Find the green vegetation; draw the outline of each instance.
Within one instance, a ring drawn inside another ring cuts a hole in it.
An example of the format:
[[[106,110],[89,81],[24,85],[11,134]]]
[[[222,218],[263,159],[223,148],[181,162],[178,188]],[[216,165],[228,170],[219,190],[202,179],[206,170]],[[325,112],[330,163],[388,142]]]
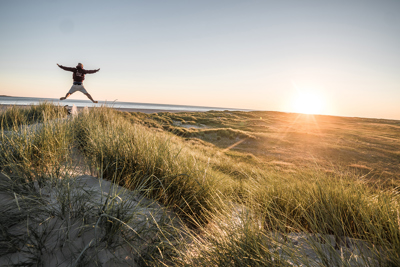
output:
[[[103,108],[95,112],[80,116],[75,121],[81,149],[91,165],[98,169],[101,176],[106,179],[116,179],[118,183],[128,188],[134,188],[145,185],[148,189],[146,195],[163,203],[168,206],[174,207],[177,213],[193,218],[200,219],[205,210],[212,210],[214,206],[213,197],[211,193],[218,183],[223,183],[228,177],[216,172],[212,168],[208,168],[204,155],[198,155],[178,138],[168,133],[152,131],[140,125],[133,124],[123,119],[118,119],[118,115],[111,110]]]
[[[26,108],[15,106],[8,107],[8,108],[0,113],[0,120],[2,129],[16,129],[22,125],[29,125],[33,123],[43,122],[45,120],[50,120],[54,119],[67,115],[67,110],[63,108],[54,106],[52,103],[44,102],[39,105],[35,106],[26,107]]]
[[[44,103],[36,107],[24,108],[12,107],[1,112],[2,132],[0,136],[0,200],[0,256],[0,264],[51,266],[57,264],[80,266],[90,263],[105,265],[104,255],[110,255],[106,263],[117,266],[123,263],[136,266],[395,266],[400,265],[399,190],[399,122],[395,121],[319,116],[303,116],[273,112],[238,112],[166,113],[150,114],[121,112],[107,108],[96,108],[75,117],[67,116],[63,108]],[[115,183],[130,191],[119,189],[107,182],[98,190],[85,186],[89,174]],[[84,240],[79,244],[75,241],[79,238]]]

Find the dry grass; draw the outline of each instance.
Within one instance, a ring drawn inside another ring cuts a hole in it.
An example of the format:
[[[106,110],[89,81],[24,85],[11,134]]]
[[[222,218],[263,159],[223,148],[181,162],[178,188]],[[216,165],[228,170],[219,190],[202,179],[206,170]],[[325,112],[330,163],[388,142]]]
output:
[[[242,112],[222,111],[215,112],[211,111],[202,113],[162,113],[155,115],[147,114],[145,119],[150,120],[155,116],[165,118],[162,125],[166,128],[165,123],[171,120],[185,122],[189,120],[197,125],[206,125],[208,129],[183,129],[174,125],[167,125],[171,131],[180,135],[199,138],[220,148],[232,150],[253,155],[268,168],[272,166],[283,171],[296,171],[296,169],[313,168],[317,167],[330,173],[337,172],[350,171],[387,182],[389,186],[399,186],[400,170],[400,122],[393,120],[341,117],[273,112]],[[222,129],[226,129],[231,134],[214,134]]]
[[[89,200],[96,197],[88,192],[73,196],[69,185],[75,184],[69,175],[89,169],[99,177],[114,181],[173,210],[186,222],[187,226],[179,229],[168,223],[161,226],[155,222],[149,230],[156,237],[145,250],[132,251],[136,263],[145,266],[287,266],[293,264],[307,266],[398,266],[400,259],[399,198],[399,157],[400,123],[396,121],[291,114],[272,112],[225,112],[144,114],[140,113],[124,113],[105,108],[94,109],[71,120],[61,116],[50,119],[51,108],[40,118],[13,121],[3,112],[3,121],[11,121],[12,128],[3,126],[0,142],[0,168],[10,179],[3,179],[0,188],[9,198],[14,208],[1,207],[6,216],[1,226],[12,224],[14,219],[29,225],[18,233],[17,244],[12,239],[11,227],[1,227],[0,248],[9,254],[23,248],[34,259],[29,262],[44,263],[42,253],[54,254],[53,250],[45,246],[49,232],[36,231],[35,225],[54,218],[81,221],[80,229],[92,226],[101,228],[102,237],[97,235],[93,240],[103,245],[95,246],[90,242],[76,251],[68,251],[74,260],[71,264],[79,265],[81,260],[94,259],[100,264],[101,259],[88,255],[124,245],[135,249],[140,241],[128,225],[135,222],[126,210],[140,210],[140,206],[129,206],[122,196],[110,196],[92,212],[86,208],[83,199]],[[46,197],[41,196],[42,189],[51,187],[57,191],[58,210],[47,209]],[[72,160],[72,155],[77,149],[82,158],[79,162]],[[23,117],[26,113],[13,110],[13,118]],[[148,231],[141,227],[143,239]],[[38,121],[42,123],[33,127],[29,124]],[[187,124],[200,127],[185,128]]]

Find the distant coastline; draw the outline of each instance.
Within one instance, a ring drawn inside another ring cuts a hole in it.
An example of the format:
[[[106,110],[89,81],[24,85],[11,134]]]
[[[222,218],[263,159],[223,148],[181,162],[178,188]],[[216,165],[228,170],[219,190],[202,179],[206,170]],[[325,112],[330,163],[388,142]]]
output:
[[[86,107],[91,108],[105,106],[123,111],[134,112],[154,113],[159,112],[204,112],[213,110],[216,111],[253,111],[251,110],[233,108],[210,107],[200,106],[178,105],[164,104],[146,103],[124,102],[119,102],[115,101],[111,102],[105,101],[99,101],[99,104],[92,104],[89,100],[69,99],[61,101],[59,99],[51,98],[23,97],[4,96],[0,95],[0,106],[4,107],[16,105],[21,106],[27,106],[36,105],[42,102],[50,102],[54,104],[63,106],[67,105],[70,106],[74,105],[80,108]]]

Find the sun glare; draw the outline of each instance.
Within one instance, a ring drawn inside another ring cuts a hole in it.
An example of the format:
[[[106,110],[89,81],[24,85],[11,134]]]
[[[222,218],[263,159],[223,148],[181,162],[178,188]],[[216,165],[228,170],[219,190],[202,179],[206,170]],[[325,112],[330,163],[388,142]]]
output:
[[[297,96],[294,101],[293,105],[294,111],[298,113],[313,114],[318,114],[322,112],[324,106],[323,99],[318,95],[314,93],[306,92],[299,92]]]

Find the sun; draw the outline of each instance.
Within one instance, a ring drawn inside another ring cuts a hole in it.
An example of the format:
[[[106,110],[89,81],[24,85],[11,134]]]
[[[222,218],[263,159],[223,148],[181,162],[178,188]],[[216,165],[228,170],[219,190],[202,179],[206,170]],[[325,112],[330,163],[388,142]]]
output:
[[[293,106],[294,111],[298,113],[311,114],[320,114],[322,111],[324,107],[324,103],[323,98],[319,95],[315,93],[311,92],[298,92],[296,98],[294,99]]]

